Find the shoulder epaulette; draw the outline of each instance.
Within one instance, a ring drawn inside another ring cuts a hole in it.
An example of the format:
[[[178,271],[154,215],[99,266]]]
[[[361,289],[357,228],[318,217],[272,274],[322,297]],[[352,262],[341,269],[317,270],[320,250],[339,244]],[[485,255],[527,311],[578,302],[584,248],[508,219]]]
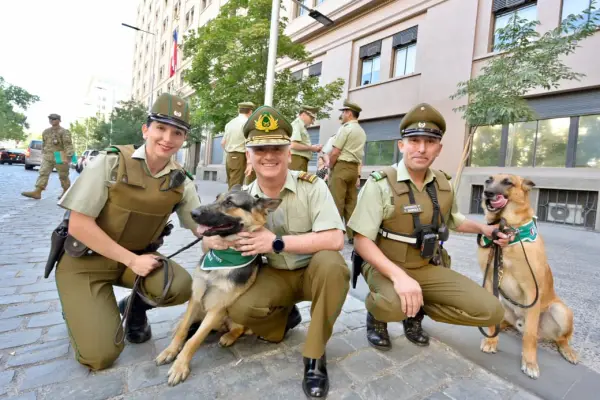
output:
[[[316,181],[318,177],[315,175],[307,173],[308,172],[301,171],[298,175],[298,179],[299,179],[313,183]]]
[[[184,171],[188,178],[189,178],[193,181],[194,180],[194,176],[191,173],[184,169]]]
[[[112,146],[104,149],[107,153],[118,153],[121,151],[116,147]]]
[[[386,178],[387,176],[387,174],[383,171],[375,171],[370,174],[370,175],[374,180],[375,181],[379,181]]]
[[[439,171],[443,174],[444,174],[447,179],[450,180],[452,179],[452,176],[441,170]]]

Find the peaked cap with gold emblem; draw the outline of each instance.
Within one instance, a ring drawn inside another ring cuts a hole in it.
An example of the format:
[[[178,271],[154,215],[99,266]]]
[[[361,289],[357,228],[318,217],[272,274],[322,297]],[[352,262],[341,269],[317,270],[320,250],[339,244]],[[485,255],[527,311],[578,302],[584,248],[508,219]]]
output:
[[[156,100],[151,109],[149,117],[151,120],[171,125],[187,131],[190,129],[190,108],[188,103],[180,97],[168,93],[164,93]]]
[[[426,103],[422,103],[409,110],[400,123],[400,134],[402,138],[414,136],[428,136],[441,139],[445,133],[446,125],[444,118],[434,107]]]
[[[243,128],[243,132],[246,139],[246,147],[267,146],[288,145],[292,142],[290,138],[293,130],[291,125],[280,112],[269,106],[261,106],[250,116]]]

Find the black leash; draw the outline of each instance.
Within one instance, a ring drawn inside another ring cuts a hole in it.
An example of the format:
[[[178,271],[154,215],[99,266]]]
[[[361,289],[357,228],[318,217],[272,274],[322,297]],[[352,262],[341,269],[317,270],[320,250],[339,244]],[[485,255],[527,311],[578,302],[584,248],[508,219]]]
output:
[[[492,236],[492,242],[486,245],[481,244],[482,233],[477,235],[477,243],[479,247],[486,248],[493,247],[489,255],[483,279],[482,285],[485,289],[485,283],[487,279],[489,268],[493,259],[492,291],[494,296],[498,298],[499,294],[505,299],[517,307],[525,309],[533,307],[537,302],[539,298],[539,286],[536,278],[527,256],[523,243],[520,237],[520,231],[513,228],[508,229],[516,233],[532,277],[534,281],[536,293],[535,297],[531,304],[527,305],[521,304],[513,300],[501,289],[500,284],[503,274],[503,254],[501,246],[495,243],[494,240],[498,240],[498,232],[507,233],[505,218],[501,218],[499,222],[499,228],[494,230]],[[500,330],[500,326],[496,325],[494,334],[490,336],[480,327],[478,327],[479,331],[487,338],[493,338],[499,335]]]
[[[129,325],[132,303],[136,295],[140,297],[145,303],[152,307],[158,307],[164,304],[165,299],[171,287],[174,277],[174,273],[169,265],[168,260],[193,246],[203,239],[199,238],[185,246],[176,252],[166,257],[159,257],[158,259],[162,264],[164,275],[164,280],[163,291],[160,297],[158,297],[156,301],[152,300],[145,292],[142,285],[143,277],[138,275],[135,279],[132,291],[127,302],[125,310],[115,334],[114,342],[116,346],[123,343],[125,338],[125,333]]]

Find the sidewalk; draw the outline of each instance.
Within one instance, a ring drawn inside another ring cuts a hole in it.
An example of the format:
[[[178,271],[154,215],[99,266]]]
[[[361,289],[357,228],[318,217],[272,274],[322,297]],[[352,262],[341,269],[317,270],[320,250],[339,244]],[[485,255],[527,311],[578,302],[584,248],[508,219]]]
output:
[[[259,341],[253,336],[243,337],[229,349],[217,347],[218,335],[211,335],[192,360],[192,373],[185,382],[175,387],[166,386],[168,366],[157,367],[153,360],[169,343],[171,334],[186,306],[156,309],[148,312],[154,338],[141,345],[128,344],[114,367],[94,374],[74,360],[53,277],[43,280],[43,270],[48,252],[49,234],[64,213],[56,205],[57,187],[44,193],[44,199],[5,214],[0,228],[0,374],[0,399],[151,399],[194,398],[255,399],[267,397],[271,399],[305,399],[301,386],[303,369],[301,352],[310,318],[309,303],[300,303],[303,323],[291,332],[282,344],[267,344]],[[390,332],[394,340],[392,351],[383,353],[369,347],[365,337],[365,312],[363,302],[349,295],[327,348],[328,364],[331,385],[329,399],[534,399],[538,398],[525,390],[502,379],[462,357],[449,347],[435,339],[425,349],[414,346],[403,337],[402,324],[390,324]],[[161,251],[170,254],[193,240],[193,236],[179,227],[176,220],[176,227]],[[218,193],[226,189],[223,184],[197,182],[203,204],[211,202]],[[197,245],[174,258],[191,272],[201,254]],[[130,290],[115,288],[116,299],[126,296]]]

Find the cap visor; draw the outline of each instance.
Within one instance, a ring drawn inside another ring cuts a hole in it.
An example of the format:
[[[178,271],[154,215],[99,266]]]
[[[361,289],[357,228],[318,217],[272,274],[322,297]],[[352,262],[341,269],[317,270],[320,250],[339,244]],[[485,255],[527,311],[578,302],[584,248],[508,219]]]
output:
[[[413,132],[409,133],[402,135],[402,138],[408,137],[423,136],[431,137],[439,139],[442,139],[442,136],[440,135],[428,132]]]
[[[149,118],[151,119],[151,120],[173,126],[183,130],[187,132],[189,129],[189,127],[179,122],[172,119],[165,118],[154,116]]]
[[[279,139],[275,140],[252,140],[245,143],[246,147],[251,147],[270,146],[281,146],[290,145],[291,143],[290,141]]]

